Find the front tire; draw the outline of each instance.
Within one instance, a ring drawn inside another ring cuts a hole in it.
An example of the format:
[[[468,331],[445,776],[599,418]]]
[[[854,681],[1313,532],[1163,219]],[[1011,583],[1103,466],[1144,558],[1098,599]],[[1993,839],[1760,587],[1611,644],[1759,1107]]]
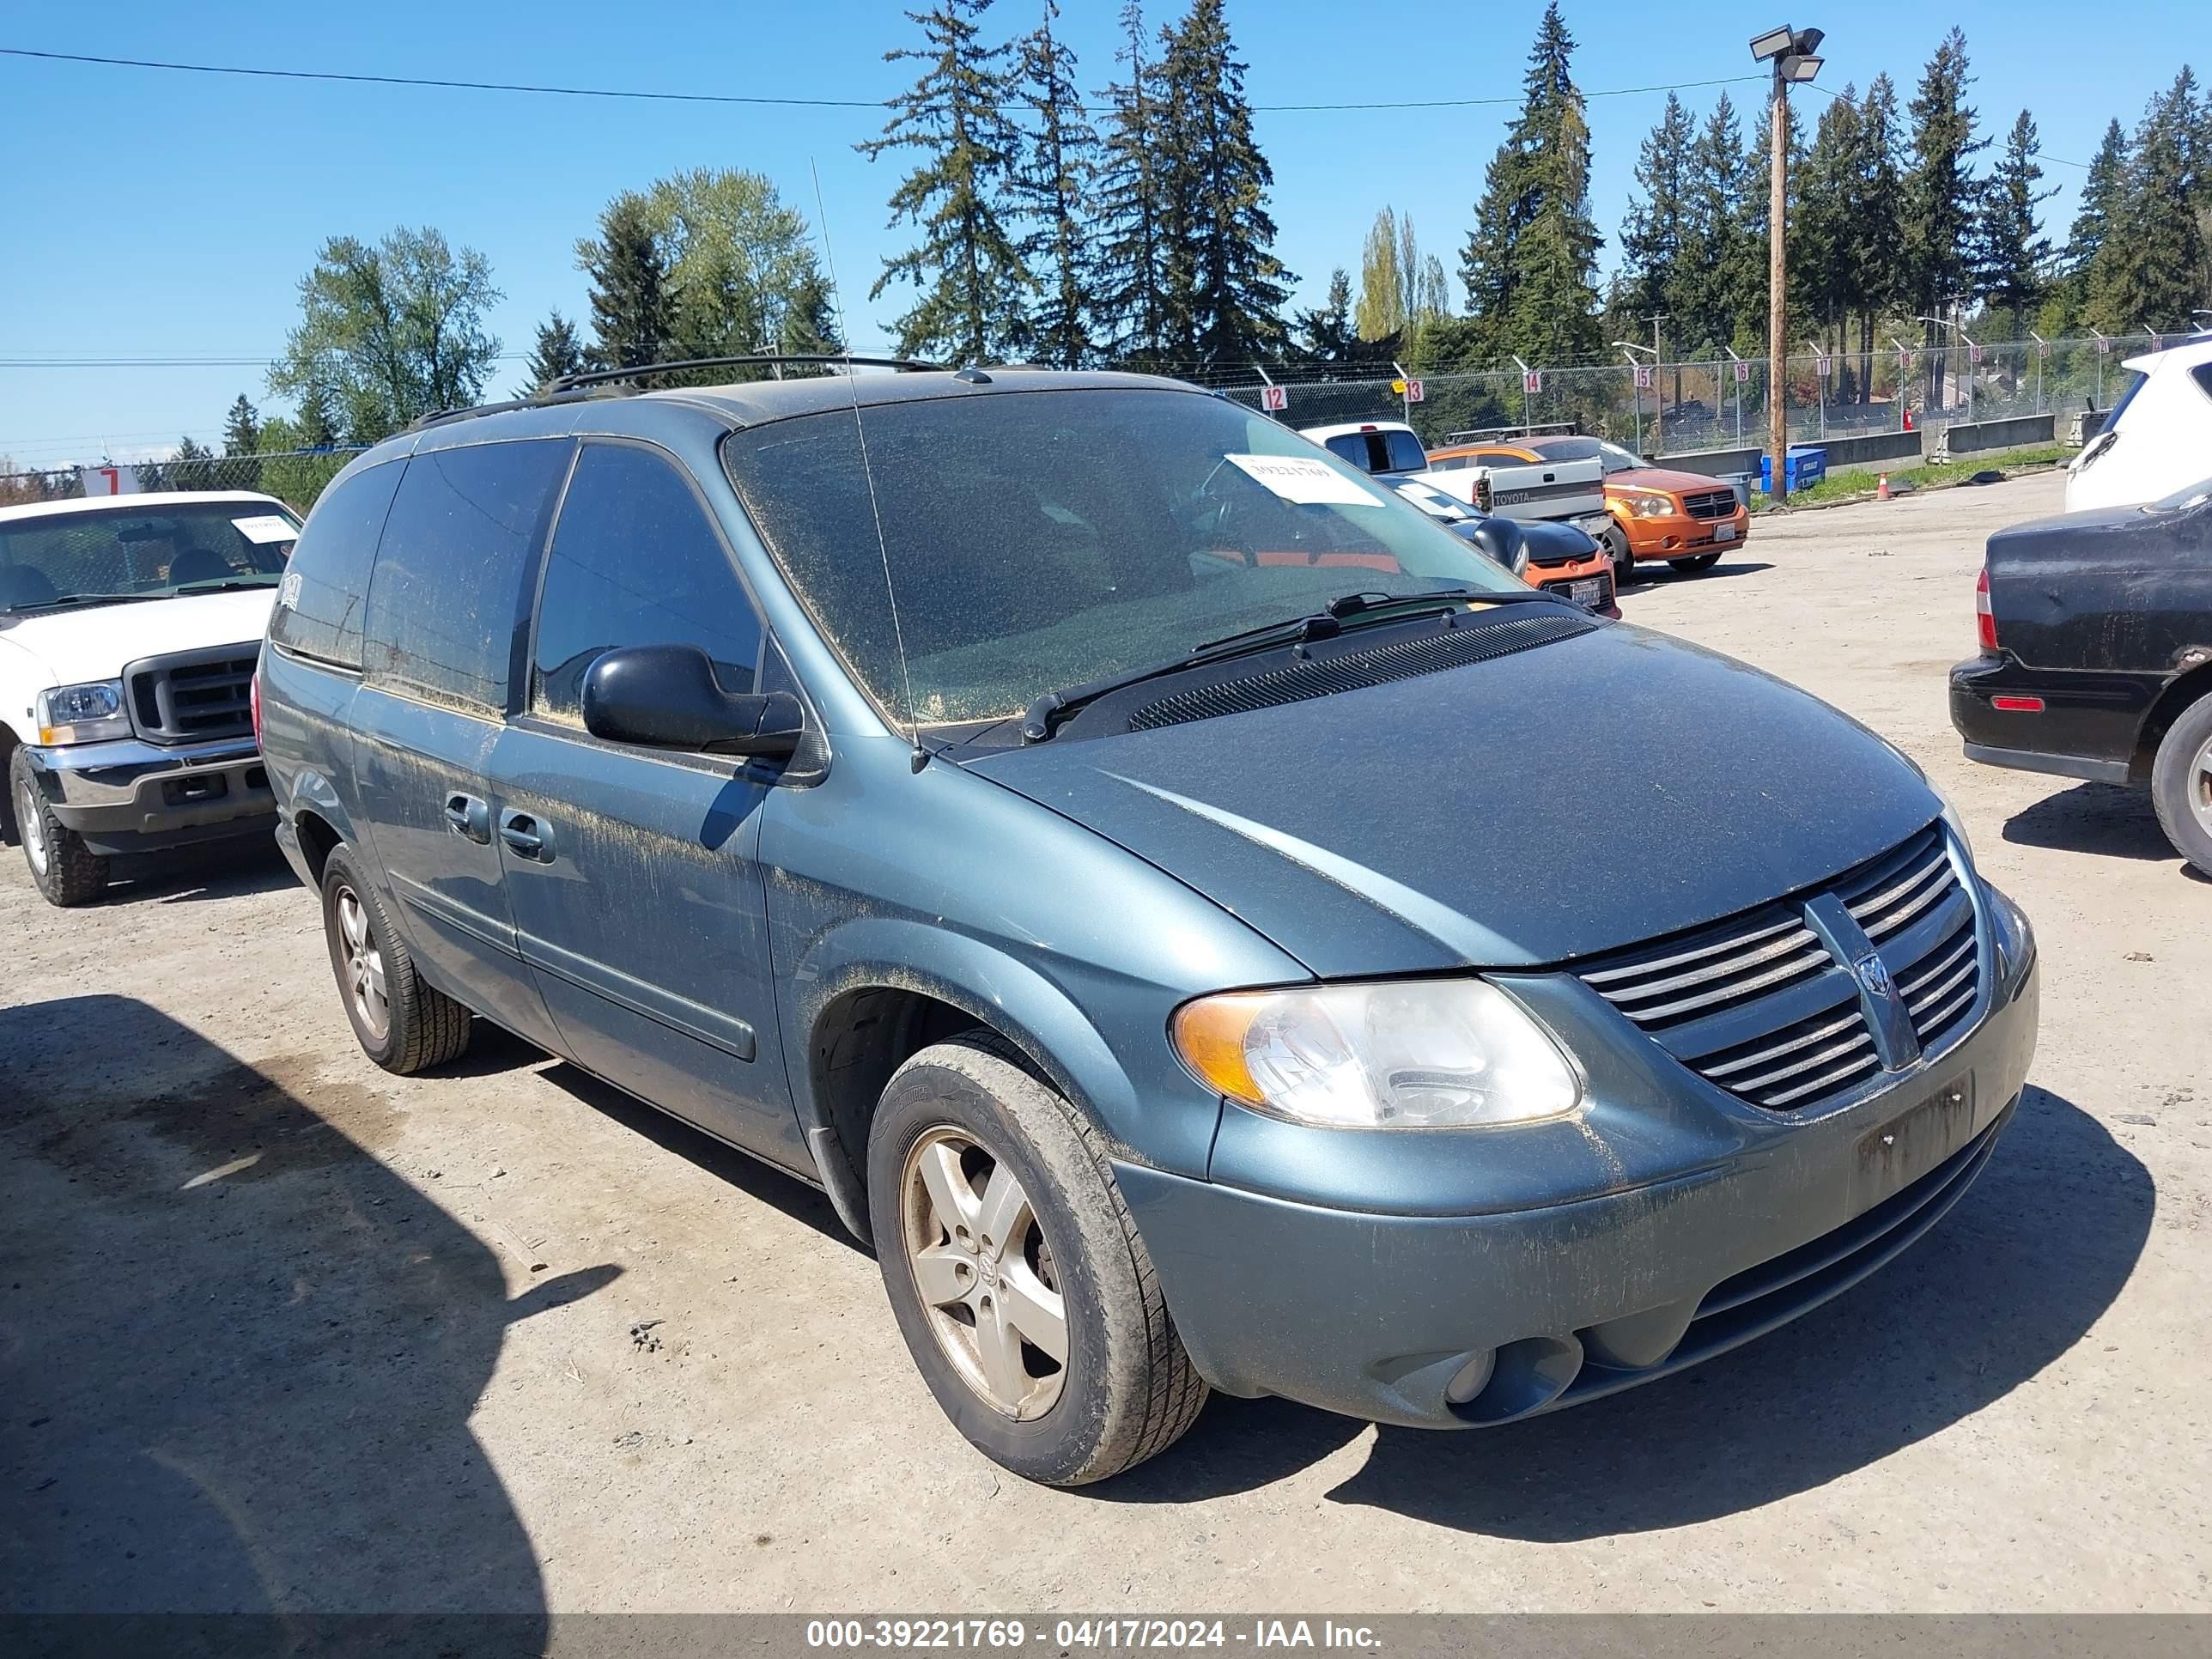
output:
[[[884,1089],[869,1136],[869,1217],[887,1292],[910,1352],[941,1407],[970,1443],[1011,1472],[1048,1485],[1076,1486],[1111,1477],[1165,1449],[1194,1422],[1208,1393],[1182,1347],[1145,1247],[1115,1183],[1097,1133],[1066,1100],[1029,1070],[1018,1051],[991,1034],[978,1032],[921,1050],[898,1069]]]
[[[2154,807],[2161,828],[2185,860],[2207,876],[2212,876],[2212,695],[2207,695],[2185,709],[2168,730],[2157,751],[2153,768],[2152,791]]]
[[[323,875],[323,911],[331,960],[344,1009],[363,1052],[380,1067],[404,1076],[448,1062],[466,1051],[471,1034],[471,1011],[423,981],[373,889],[363,878],[346,848],[331,852]]]
[[[11,757],[9,771],[15,826],[33,879],[45,899],[58,908],[75,908],[92,902],[106,892],[109,878],[108,859],[90,852],[82,837],[57,821],[22,750],[19,746]]]
[[[1702,574],[1717,564],[1721,556],[1716,552],[1699,555],[1674,562],[1677,570],[1686,574]]]

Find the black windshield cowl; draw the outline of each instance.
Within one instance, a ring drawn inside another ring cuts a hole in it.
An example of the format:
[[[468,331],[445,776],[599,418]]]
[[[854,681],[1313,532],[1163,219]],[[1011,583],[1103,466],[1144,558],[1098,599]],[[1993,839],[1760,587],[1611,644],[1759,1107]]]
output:
[[[1085,684],[1043,693],[1029,705],[1021,720],[1021,740],[1024,744],[1048,741],[1061,726],[1085,706],[1115,691],[1198,667],[1268,650],[1333,638],[1346,629],[1391,621],[1408,621],[1466,605],[1543,605],[1557,609],[1577,609],[1567,602],[1536,590],[1500,592],[1484,588],[1454,587],[1423,592],[1394,595],[1369,592],[1338,596],[1322,610],[1202,643],[1184,655]]]
[[[51,599],[16,605],[7,608],[15,614],[76,606],[142,602],[173,597],[170,592],[162,591],[149,592],[64,594]]]

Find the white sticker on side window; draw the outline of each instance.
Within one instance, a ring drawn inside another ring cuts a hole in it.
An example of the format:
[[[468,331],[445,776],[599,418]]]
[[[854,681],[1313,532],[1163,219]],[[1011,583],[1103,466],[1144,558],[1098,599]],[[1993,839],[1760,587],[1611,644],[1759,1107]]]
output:
[[[1317,458],[1231,453],[1223,458],[1282,499],[1297,504],[1382,507],[1385,503],[1364,486]]]
[[[300,572],[295,570],[286,572],[280,586],[278,603],[282,608],[296,609],[302,586],[302,578]]]
[[[299,532],[290,521],[274,514],[234,519],[232,522],[234,528],[250,541],[258,544],[271,544],[296,540]]]

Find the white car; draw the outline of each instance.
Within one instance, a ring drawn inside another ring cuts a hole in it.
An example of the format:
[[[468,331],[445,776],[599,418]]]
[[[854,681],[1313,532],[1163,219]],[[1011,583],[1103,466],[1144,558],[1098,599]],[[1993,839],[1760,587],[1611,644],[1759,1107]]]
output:
[[[272,496],[252,492],[176,492],[54,501],[0,508],[0,759],[9,781],[0,831],[21,844],[39,890],[55,905],[83,904],[106,890],[111,858],[273,830],[276,808],[253,732],[250,689],[262,637],[300,525],[291,508]]]
[[[2128,360],[2124,367],[2140,374],[2113,408],[2103,429],[2069,465],[2064,501],[2068,513],[2156,501],[2212,477],[2212,337],[2199,337],[2177,348]]]

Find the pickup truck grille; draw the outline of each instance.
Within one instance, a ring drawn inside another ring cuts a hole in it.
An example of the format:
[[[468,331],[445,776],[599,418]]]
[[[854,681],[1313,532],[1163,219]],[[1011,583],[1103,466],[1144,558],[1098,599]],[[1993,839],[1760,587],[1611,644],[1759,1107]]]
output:
[[[1942,1052],[1969,1030],[1984,1000],[1981,935],[1976,913],[1940,826],[1932,824],[1899,847],[1812,893],[1768,905],[1722,924],[1596,961],[1579,969],[1579,978],[1691,1069],[1753,1106],[1780,1112],[1800,1110],[1837,1098],[1879,1076],[1887,1061],[1869,1012],[1869,991],[1814,924],[1814,907],[1845,912],[1883,958],[1918,1050],[1887,1057],[1899,1067]]]
[[[1702,520],[1717,520],[1732,516],[1736,506],[1736,499],[1733,489],[1723,489],[1716,492],[1686,494],[1682,498],[1686,512],[1692,518]]]
[[[155,742],[179,743],[246,736],[251,733],[250,683],[257,664],[258,647],[249,642],[144,659],[128,666],[124,672],[133,722],[142,735]]]

